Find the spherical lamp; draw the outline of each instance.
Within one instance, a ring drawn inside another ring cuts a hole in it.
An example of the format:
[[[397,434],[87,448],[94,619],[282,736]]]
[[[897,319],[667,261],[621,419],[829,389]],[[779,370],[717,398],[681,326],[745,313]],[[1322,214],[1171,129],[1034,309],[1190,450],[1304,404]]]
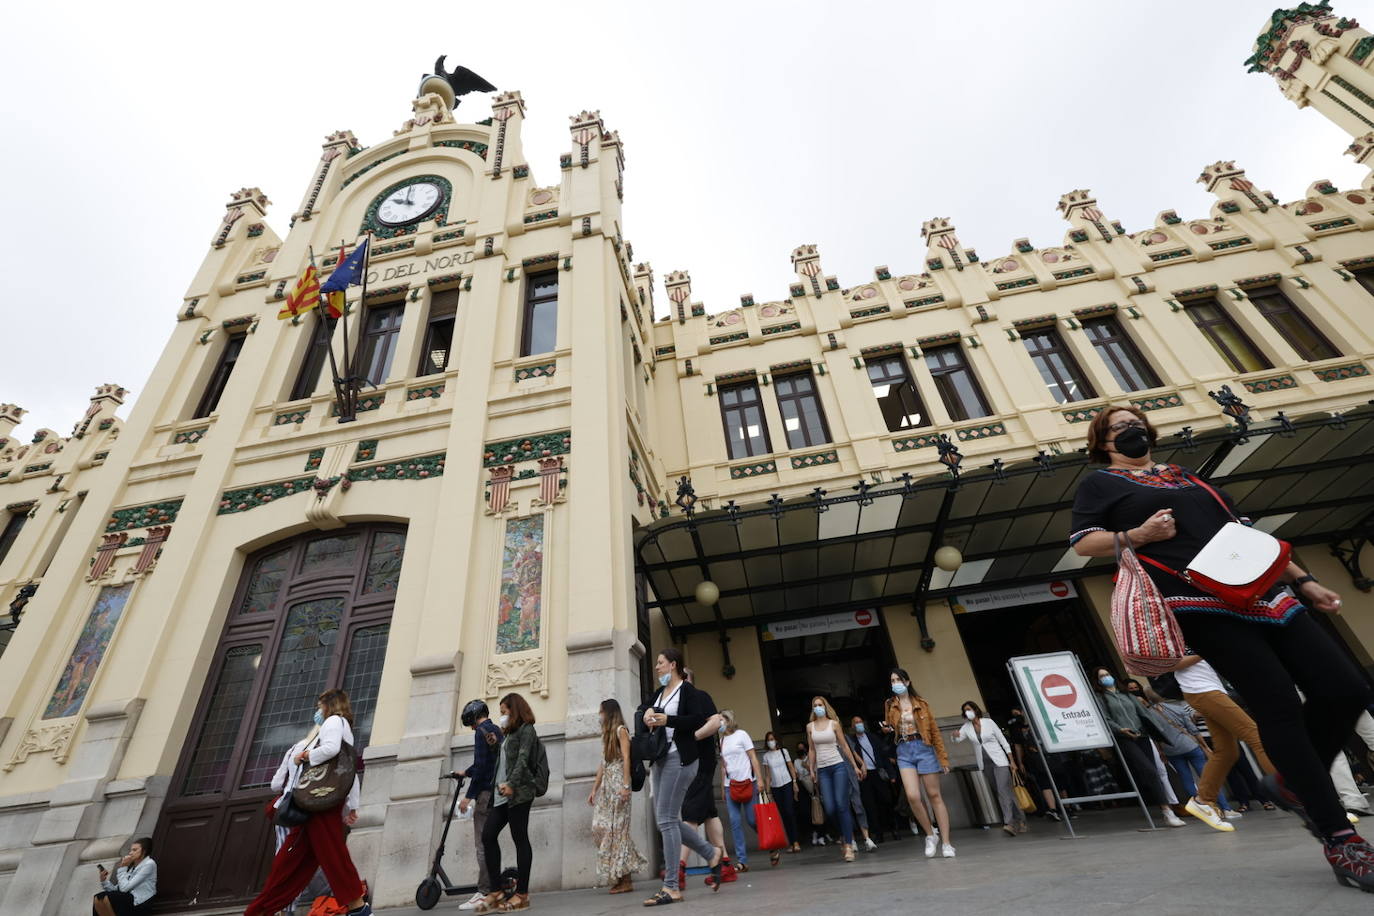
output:
[[[709,580],[704,580],[695,587],[694,594],[695,600],[700,604],[707,607],[715,605],[719,599],[720,595],[719,587],[713,582]]]
[[[934,556],[935,565],[940,569],[947,572],[953,572],[958,570],[962,564],[963,560],[961,552],[953,546],[945,545],[936,550]]]

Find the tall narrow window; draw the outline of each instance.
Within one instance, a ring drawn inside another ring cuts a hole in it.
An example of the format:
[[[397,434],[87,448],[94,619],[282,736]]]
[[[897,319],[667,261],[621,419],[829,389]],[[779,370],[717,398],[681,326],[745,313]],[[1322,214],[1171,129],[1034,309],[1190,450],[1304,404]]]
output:
[[[1023,342],[1043,380],[1058,403],[1064,403],[1094,398],[1096,394],[1056,329],[1049,328],[1021,331]]]
[[[6,556],[17,539],[27,520],[28,507],[19,510],[10,512],[3,529],[0,533],[0,563],[3,563]]]
[[[520,356],[526,356],[554,351],[556,347],[558,290],[558,271],[548,271],[527,276],[522,322]]]
[[[362,377],[374,385],[381,385],[387,380],[395,354],[397,340],[403,317],[403,306],[399,304],[370,307],[366,313],[362,340],[360,344],[357,365]]]
[[[916,387],[910,376],[904,359],[900,354],[867,359],[866,366],[875,397],[878,402],[888,430],[893,432],[931,425],[931,420],[923,405]]]
[[[215,411],[229,380],[245,340],[245,335],[239,334],[228,337],[222,350],[205,391],[195,413],[194,418],[206,417]]]
[[[1089,339],[1119,386],[1126,391],[1137,391],[1160,386],[1161,381],[1115,317],[1103,317],[1084,321],[1082,326]]]
[[[789,448],[802,448],[827,443],[831,441],[824,413],[815,386],[814,378],[809,371],[775,377],[774,386]]]
[[[304,399],[313,395],[319,382],[321,372],[328,355],[329,344],[327,335],[333,332],[333,322],[327,322],[322,312],[318,317],[311,319],[312,335],[309,342],[296,379],[289,396],[290,400]],[[326,327],[319,327],[322,322]]]
[[[953,420],[961,421],[989,415],[991,411],[973,373],[966,360],[959,344],[928,349],[924,351],[927,365],[934,379],[935,385]]]
[[[1212,300],[1185,303],[1185,309],[1197,327],[1232,370],[1237,373],[1245,373],[1272,368],[1272,364],[1256,347],[1219,304]]]
[[[1304,361],[1317,361],[1341,356],[1340,352],[1311,322],[1276,285],[1246,291],[1247,295],[1259,311],[1299,355]]]
[[[418,374],[422,376],[446,372],[450,367],[459,291],[455,289],[437,293],[433,296],[422,349]]]
[[[730,459],[750,457],[770,453],[771,447],[758,388],[754,382],[720,388],[719,399],[728,451]]]

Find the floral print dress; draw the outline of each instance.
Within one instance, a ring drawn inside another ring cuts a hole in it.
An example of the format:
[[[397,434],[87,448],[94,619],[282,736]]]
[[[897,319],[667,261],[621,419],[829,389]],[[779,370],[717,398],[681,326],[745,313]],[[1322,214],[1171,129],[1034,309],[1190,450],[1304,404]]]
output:
[[[601,784],[595,799],[592,821],[592,834],[597,847],[597,885],[614,884],[624,877],[642,870],[648,866],[647,859],[638,852],[630,832],[631,798],[620,798],[620,791],[630,787],[625,783],[623,762],[619,759],[604,762]]]

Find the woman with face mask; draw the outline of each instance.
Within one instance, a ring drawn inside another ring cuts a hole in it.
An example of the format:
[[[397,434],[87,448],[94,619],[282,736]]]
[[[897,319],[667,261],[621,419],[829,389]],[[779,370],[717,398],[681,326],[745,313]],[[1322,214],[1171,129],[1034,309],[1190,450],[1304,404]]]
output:
[[[856,763],[851,749],[842,732],[842,727],[826,697],[814,696],[812,702],[811,716],[807,725],[808,749],[807,768],[820,796],[825,812],[839,828],[844,862],[855,861],[853,821],[850,809],[850,771],[856,770],[863,774],[862,765]]]
[[[1110,727],[1115,731],[1119,748],[1145,804],[1158,806],[1165,823],[1171,827],[1183,827],[1184,823],[1174,812],[1167,802],[1167,795],[1154,762],[1154,748],[1150,737],[1160,733],[1141,704],[1118,688],[1115,676],[1106,667],[1097,667],[1093,672],[1094,689],[1098,694],[1101,707]]]
[[[1027,826],[1024,815],[1016,801],[1011,776],[1017,769],[1010,745],[997,724],[986,717],[978,704],[970,700],[964,703],[961,711],[966,721],[954,733],[954,741],[973,741],[979,770],[986,772],[985,759],[991,764],[993,779],[1004,819],[1003,831],[1010,836],[1026,832]]]
[[[1339,613],[1341,597],[1291,562],[1276,586],[1249,608],[1234,607],[1170,570],[1186,570],[1197,554],[1237,513],[1232,499],[1222,491],[1211,492],[1197,476],[1175,465],[1155,463],[1151,451],[1158,435],[1139,408],[1107,406],[1093,418],[1086,437],[1090,456],[1108,466],[1083,476],[1074,503],[1070,543],[1081,557],[1113,557],[1116,534],[1124,532],[1140,558],[1160,565],[1143,564],[1175,616],[1188,645],[1239,691],[1252,711],[1264,745],[1280,773],[1265,777],[1265,790],[1279,806],[1298,815],[1322,844],[1324,855],[1340,883],[1374,892],[1374,849],[1352,829],[1328,771],[1372,694],[1361,673],[1308,610]]]
[[[957,854],[951,843],[949,817],[940,786],[940,776],[951,769],[941,734],[930,706],[913,688],[910,677],[904,669],[894,667],[890,673],[891,696],[885,702],[884,718],[897,744],[898,769],[909,805],[925,835],[925,857],[934,858],[938,850],[943,857],[952,858]],[[928,798],[938,826],[933,825],[921,793]]]
[[[797,774],[791,753],[779,743],[775,732],[767,731],[764,738],[765,749],[761,755],[763,784],[764,790],[769,792],[776,803],[789,842],[788,853],[801,852],[795,817],[795,801],[794,790]]]
[[[732,710],[722,709],[719,714],[722,722],[719,726],[723,792],[727,804],[735,851],[734,865],[737,872],[749,871],[747,843],[744,828],[746,820],[751,829],[757,829],[753,807],[758,789],[761,767],[752,739],[746,731],[739,727]],[[771,864],[777,866],[780,854],[775,851],[770,854]]]
[[[502,872],[500,834],[508,826],[516,850],[517,868],[516,892],[503,902],[504,892],[498,887],[474,906],[474,912],[512,912],[530,908],[529,884],[532,867],[533,852],[529,837],[529,819],[536,792],[536,760],[539,741],[535,729],[535,716],[524,696],[513,692],[501,697],[497,722],[504,736],[497,758],[492,808],[482,834],[485,861],[491,876],[499,876]]]

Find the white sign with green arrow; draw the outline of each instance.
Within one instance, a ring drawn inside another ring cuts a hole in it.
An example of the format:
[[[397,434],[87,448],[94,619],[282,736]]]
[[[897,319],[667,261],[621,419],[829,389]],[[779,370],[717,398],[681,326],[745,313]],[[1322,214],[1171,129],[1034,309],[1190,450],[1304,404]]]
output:
[[[1007,663],[1026,706],[1025,712],[1034,726],[1041,748],[1048,753],[1111,747],[1112,739],[1093,692],[1087,685],[1087,679],[1074,653],[1065,651],[1038,655],[1011,658]]]

